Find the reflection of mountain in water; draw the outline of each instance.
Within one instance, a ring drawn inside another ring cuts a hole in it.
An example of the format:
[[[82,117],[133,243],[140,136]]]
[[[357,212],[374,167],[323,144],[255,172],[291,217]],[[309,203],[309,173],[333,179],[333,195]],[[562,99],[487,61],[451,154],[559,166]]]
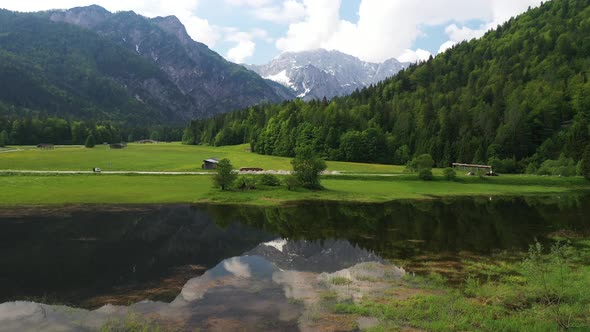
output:
[[[362,262],[382,262],[381,258],[373,253],[352,244],[345,240],[305,241],[307,240],[294,241],[290,241],[278,239],[274,241],[261,244],[245,254],[250,255],[257,255],[265,258],[270,261],[283,270],[293,270],[315,272],[319,273],[324,272],[334,272]]]
[[[564,195],[548,197],[492,197],[461,198],[413,201],[398,201],[379,204],[324,202],[308,202],[286,207],[224,209],[214,206],[207,207],[207,211],[220,223],[237,220],[288,239],[320,240],[329,239],[346,239],[351,243],[375,252],[384,258],[411,258],[419,255],[466,251],[484,254],[503,249],[525,250],[536,238],[542,240],[548,233],[563,229],[573,230],[577,232],[590,232],[590,224],[585,216],[590,215],[590,200],[588,195]]]
[[[590,199],[582,195],[541,198],[487,198],[392,202],[381,204],[362,204],[317,202],[278,207],[174,206],[63,208],[43,210],[0,210],[0,302],[34,298],[45,302],[70,303],[92,308],[108,303],[127,303],[145,299],[172,301],[186,281],[228,258],[244,254],[257,255],[275,263],[280,268],[312,272],[331,271],[366,260],[375,260],[374,253],[385,258],[409,258],[444,252],[468,251],[485,254],[500,249],[526,249],[536,238],[541,239],[549,233],[563,228],[581,233],[589,231]],[[322,240],[329,248],[332,252],[325,253],[318,251]],[[270,240],[278,238],[290,239],[288,243]],[[163,282],[172,279],[172,285]]]
[[[157,317],[157,322],[167,327],[182,330],[198,329],[232,331],[255,331],[259,330],[278,331],[298,330],[299,318],[304,309],[303,302],[293,301],[289,299],[317,297],[324,286],[325,275],[320,273],[345,269],[363,262],[380,259],[368,251],[352,246],[345,240],[316,243],[305,241],[281,241],[281,250],[264,242],[246,255],[226,259],[200,276],[189,280],[175,300],[170,303],[144,301],[127,307],[108,305],[93,311],[46,305],[29,302],[15,302],[0,304],[0,331],[43,330],[59,329],[63,331],[90,330],[98,328],[110,320],[123,318],[131,312],[150,317]],[[252,255],[257,252],[264,256]],[[343,254],[347,259],[341,260]],[[292,267],[286,271],[286,266]]]

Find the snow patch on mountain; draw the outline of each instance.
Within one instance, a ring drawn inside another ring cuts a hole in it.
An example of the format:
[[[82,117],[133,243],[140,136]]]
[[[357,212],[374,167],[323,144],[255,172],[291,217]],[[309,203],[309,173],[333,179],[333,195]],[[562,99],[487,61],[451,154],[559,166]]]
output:
[[[299,52],[286,52],[264,65],[251,65],[246,67],[255,71],[263,77],[276,82],[290,89],[300,98],[306,100],[328,98],[345,95],[369,85],[377,83],[394,75],[409,65],[405,63],[401,63],[395,59],[390,59],[382,63],[375,63],[365,62],[353,56],[336,51],[318,50]]]
[[[271,80],[290,88],[294,85],[293,84],[287,74],[287,70],[285,69],[273,75],[264,76],[263,78]]]

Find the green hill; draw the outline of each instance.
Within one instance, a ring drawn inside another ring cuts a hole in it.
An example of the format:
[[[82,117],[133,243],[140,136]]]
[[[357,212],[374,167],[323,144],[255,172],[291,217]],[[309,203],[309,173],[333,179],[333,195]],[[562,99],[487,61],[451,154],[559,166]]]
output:
[[[590,138],[589,130],[590,106],[590,0],[553,0],[512,19],[488,33],[480,39],[462,43],[435,58],[411,67],[391,79],[343,98],[328,101],[295,101],[266,106],[259,106],[207,120],[193,121],[185,131],[184,143],[211,143],[217,145],[251,143],[255,152],[269,155],[292,156],[297,145],[310,145],[325,157],[335,160],[381,162],[402,164],[415,155],[429,152],[440,167],[455,162],[493,163],[504,171],[535,171],[545,160],[562,158],[557,164],[574,168]]]
[[[31,14],[21,14],[0,10],[0,94],[0,115],[16,116],[21,117],[40,113],[50,116],[83,119],[106,120],[135,123],[143,123],[155,121],[177,122],[182,119],[172,112],[170,107],[148,98],[142,99],[148,93],[137,82],[151,80],[179,101],[177,107],[191,107],[190,103],[156,66],[92,32],[67,24],[52,22],[42,17]]]

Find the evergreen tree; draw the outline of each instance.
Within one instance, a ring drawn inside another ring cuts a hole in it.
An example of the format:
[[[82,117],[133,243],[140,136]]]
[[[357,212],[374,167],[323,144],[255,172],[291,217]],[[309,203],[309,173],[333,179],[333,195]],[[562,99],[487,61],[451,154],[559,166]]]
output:
[[[585,179],[590,180],[590,144],[588,144],[585,149],[580,162],[580,175],[582,175]]]
[[[91,133],[86,139],[85,143],[85,147],[88,148],[92,148],[96,145],[94,136]]]
[[[8,143],[8,134],[6,130],[2,130],[0,133],[0,147],[5,147]]]

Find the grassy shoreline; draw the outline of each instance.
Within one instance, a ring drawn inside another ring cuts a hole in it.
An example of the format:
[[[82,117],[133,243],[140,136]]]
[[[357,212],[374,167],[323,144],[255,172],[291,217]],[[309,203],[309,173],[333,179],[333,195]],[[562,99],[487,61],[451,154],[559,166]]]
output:
[[[590,183],[580,178],[564,178],[529,176],[507,176],[492,178],[459,177],[459,181],[451,182],[445,181],[440,177],[436,177],[434,181],[419,181],[414,174],[390,177],[342,176],[326,176],[321,179],[326,191],[312,191],[301,189],[290,191],[284,186],[276,187],[260,187],[255,190],[242,190],[221,191],[213,186],[210,175],[102,175],[86,174],[50,175],[0,175],[0,185],[4,190],[0,192],[0,207],[90,204],[145,204],[204,203],[270,206],[303,201],[317,200],[328,201],[377,203],[405,199],[433,199],[447,197],[474,196],[511,196],[544,195],[590,191]]]

